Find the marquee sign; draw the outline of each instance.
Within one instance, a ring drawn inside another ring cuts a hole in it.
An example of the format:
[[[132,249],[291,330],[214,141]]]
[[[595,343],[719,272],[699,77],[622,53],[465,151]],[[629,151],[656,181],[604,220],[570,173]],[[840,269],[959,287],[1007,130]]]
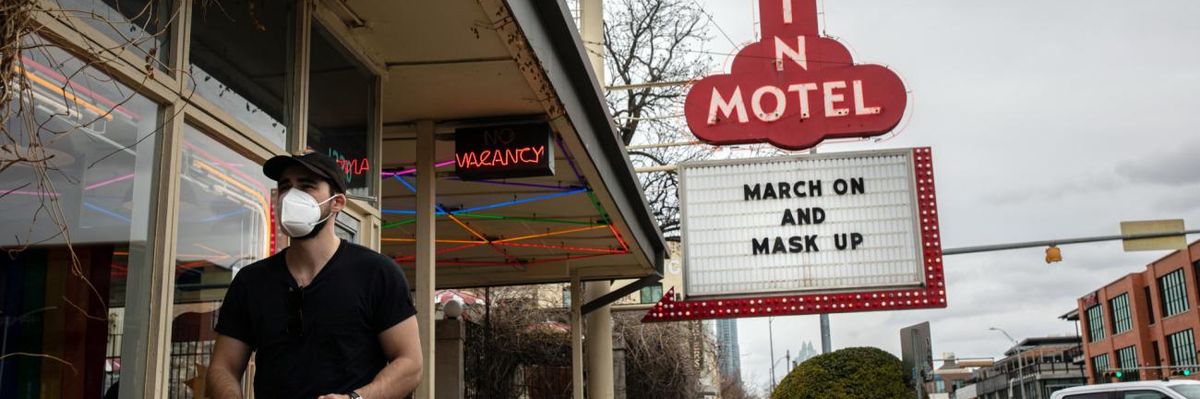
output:
[[[730,74],[708,76],[693,85],[685,99],[685,116],[690,129],[700,140],[717,145],[768,142],[783,149],[798,150],[810,148],[827,139],[878,136],[891,131],[902,119],[907,99],[906,90],[900,78],[885,66],[867,64],[855,65],[848,50],[836,40],[819,36],[816,0],[760,0],[762,40],[744,47],[734,58]]]
[[[553,146],[551,140],[552,130],[547,122],[466,128],[457,129],[455,135],[455,153],[456,175],[463,180],[496,179],[541,176],[550,176],[554,174],[554,161]]]
[[[946,301],[930,148],[904,149],[681,164],[680,175],[685,301],[675,301],[673,291],[649,312],[643,321],[665,321],[946,307]]]

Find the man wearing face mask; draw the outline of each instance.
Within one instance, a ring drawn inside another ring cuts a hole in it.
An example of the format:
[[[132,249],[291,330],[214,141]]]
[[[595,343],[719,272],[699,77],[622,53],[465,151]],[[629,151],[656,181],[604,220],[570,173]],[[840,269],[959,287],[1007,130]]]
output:
[[[288,398],[353,399],[402,398],[414,390],[420,380],[422,365],[415,308],[404,275],[392,260],[372,250],[337,238],[334,233],[336,215],[346,205],[344,171],[330,158],[315,152],[299,156],[276,156],[263,165],[264,174],[277,182],[279,228],[292,239],[290,247],[240,270],[232,282],[219,311],[216,330],[219,334],[208,371],[207,396],[220,399],[241,397],[241,378],[252,353],[257,356],[254,383],[255,396],[263,398]]]

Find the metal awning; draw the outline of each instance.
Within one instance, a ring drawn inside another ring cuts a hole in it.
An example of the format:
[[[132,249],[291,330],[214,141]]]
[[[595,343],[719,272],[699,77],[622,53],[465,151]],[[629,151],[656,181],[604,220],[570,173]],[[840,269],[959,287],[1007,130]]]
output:
[[[382,90],[383,148],[383,225],[381,250],[398,261],[412,277],[415,230],[415,181],[411,170],[416,158],[416,122],[434,121],[439,138],[436,145],[437,177],[437,288],[444,288],[565,282],[576,272],[582,280],[621,279],[661,275],[666,245],[649,211],[615,127],[564,4],[558,1],[524,0],[453,0],[403,3],[351,0],[344,4],[366,23],[351,29],[352,37],[386,73]],[[549,122],[554,132],[555,176],[481,181],[462,181],[453,176],[455,128],[531,120]]]

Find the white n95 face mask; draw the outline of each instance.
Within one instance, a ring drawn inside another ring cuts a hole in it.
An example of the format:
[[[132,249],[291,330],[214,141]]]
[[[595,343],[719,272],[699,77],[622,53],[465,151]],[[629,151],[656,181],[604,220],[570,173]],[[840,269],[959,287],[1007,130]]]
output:
[[[280,224],[285,234],[294,239],[307,239],[314,235],[314,228],[321,225],[332,216],[332,212],[323,218],[321,216],[321,205],[343,194],[337,194],[324,201],[319,203],[308,193],[300,189],[289,189],[280,200]]]

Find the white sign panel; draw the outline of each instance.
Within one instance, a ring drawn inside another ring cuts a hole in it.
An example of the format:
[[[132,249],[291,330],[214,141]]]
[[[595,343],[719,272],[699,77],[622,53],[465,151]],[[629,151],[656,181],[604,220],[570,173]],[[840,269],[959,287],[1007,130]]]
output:
[[[922,286],[924,279],[913,154],[912,149],[894,150],[686,164],[680,168],[685,272],[685,291],[689,297],[735,296],[857,291],[864,289],[906,288]]]

